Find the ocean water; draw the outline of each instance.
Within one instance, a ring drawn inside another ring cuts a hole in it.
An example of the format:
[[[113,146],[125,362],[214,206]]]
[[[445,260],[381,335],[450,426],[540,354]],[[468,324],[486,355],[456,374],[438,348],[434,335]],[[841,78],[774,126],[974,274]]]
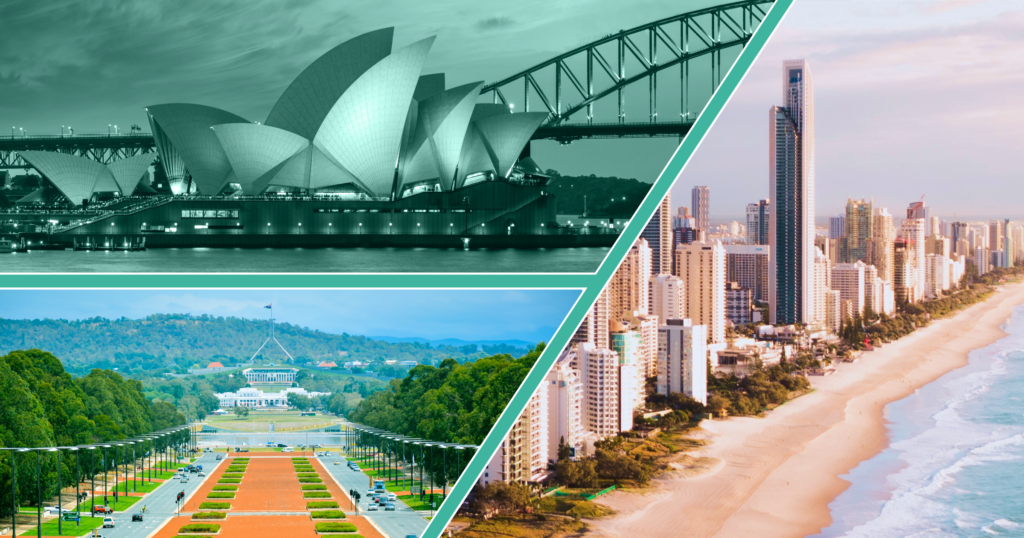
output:
[[[817,536],[863,538],[912,537],[916,538],[1005,536],[1024,537],[1024,306],[1020,306],[1003,328],[1010,335],[970,354],[968,366],[949,373],[906,398],[889,404],[885,410],[889,422],[891,446],[875,457],[860,464],[845,477],[852,485],[831,504],[833,524]]]
[[[234,249],[193,248],[183,249],[151,249],[140,252],[108,251],[34,251],[26,253],[0,254],[0,273],[100,272],[105,273],[192,273],[401,273],[418,272],[441,273],[594,273],[608,252],[609,248],[588,247],[583,248],[533,249],[481,249],[473,250],[412,248]]]

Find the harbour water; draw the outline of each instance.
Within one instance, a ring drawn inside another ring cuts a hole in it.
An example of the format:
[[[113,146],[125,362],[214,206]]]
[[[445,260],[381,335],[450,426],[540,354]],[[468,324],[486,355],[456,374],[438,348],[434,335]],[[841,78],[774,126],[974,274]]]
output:
[[[886,406],[891,446],[875,457],[863,462],[843,478],[851,482],[851,486],[830,505],[833,521],[818,537],[912,537],[919,538],[1001,536],[1024,537],[1024,360],[1024,308],[1022,304],[1003,328],[1010,335],[987,347],[971,352],[969,365],[949,373],[906,398]]]
[[[0,273],[63,273],[67,272],[100,273],[404,273],[412,272],[453,273],[590,273],[596,270],[610,249],[601,247],[586,248],[473,250],[412,248],[234,249],[151,249],[140,252],[112,251],[38,251],[0,255]]]

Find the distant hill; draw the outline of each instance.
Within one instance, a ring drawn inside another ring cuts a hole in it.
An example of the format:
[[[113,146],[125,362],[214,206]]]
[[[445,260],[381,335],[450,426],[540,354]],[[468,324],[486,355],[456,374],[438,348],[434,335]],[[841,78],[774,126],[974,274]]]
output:
[[[82,320],[20,320],[0,319],[0,354],[20,349],[40,348],[60,357],[69,371],[86,372],[93,368],[118,368],[121,372],[144,371],[150,373],[218,361],[227,366],[248,360],[267,337],[267,321],[231,317],[193,316],[185,314],[158,314],[137,320],[124,318],[113,320],[99,317]],[[517,346],[501,343],[481,347],[474,343],[459,345],[437,345],[426,342],[392,342],[349,334],[333,334],[281,322],[275,326],[276,337],[298,362],[309,360],[397,360],[402,361],[435,362],[451,357],[461,362],[497,353],[512,353]],[[287,357],[275,346],[269,346],[260,355],[264,359],[282,363]]]
[[[547,170],[553,176],[547,187],[555,195],[557,202],[557,210],[559,214],[581,215],[584,210],[584,199],[585,197],[588,216],[597,217],[631,218],[651,187],[651,184],[628,178],[588,176],[562,176],[553,170]]]

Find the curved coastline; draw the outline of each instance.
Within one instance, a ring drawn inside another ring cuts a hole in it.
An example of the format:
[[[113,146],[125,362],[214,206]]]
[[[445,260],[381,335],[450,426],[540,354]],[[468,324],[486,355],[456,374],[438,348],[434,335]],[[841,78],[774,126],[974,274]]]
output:
[[[720,537],[754,535],[765,538],[815,535],[832,523],[829,504],[851,485],[841,477],[862,462],[875,456],[890,444],[883,408],[951,371],[967,365],[969,352],[989,345],[1007,335],[1001,328],[1016,306],[1024,303],[1024,282],[1001,286],[986,300],[879,349],[863,354],[857,363],[840,365],[837,374],[811,379],[816,392],[790,402],[763,418],[738,417],[702,424],[714,441],[699,454],[725,461],[713,473],[691,478],[668,478],[655,480],[661,494],[640,499],[637,494],[611,494],[601,501],[617,512],[616,517],[589,522],[594,535],[622,537],[674,536],[683,528],[690,537]]]

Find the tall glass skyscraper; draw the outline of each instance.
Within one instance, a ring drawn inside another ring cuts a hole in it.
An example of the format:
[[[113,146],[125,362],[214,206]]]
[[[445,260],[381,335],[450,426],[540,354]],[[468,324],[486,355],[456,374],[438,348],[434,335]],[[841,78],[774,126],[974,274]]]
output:
[[[806,60],[788,60],[783,63],[783,105],[771,107],[769,122],[770,195],[776,207],[770,213],[770,267],[769,294],[771,323],[787,324],[800,322],[813,323],[817,321],[814,305],[814,239],[815,235],[814,123],[813,88],[811,72]]]

